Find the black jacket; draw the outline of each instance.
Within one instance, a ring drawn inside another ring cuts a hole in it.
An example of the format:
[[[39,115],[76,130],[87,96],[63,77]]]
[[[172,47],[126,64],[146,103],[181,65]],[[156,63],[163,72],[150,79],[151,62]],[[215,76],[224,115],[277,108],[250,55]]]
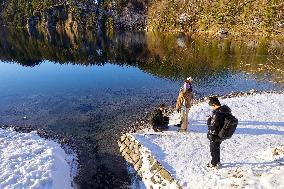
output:
[[[162,111],[159,109],[155,109],[153,113],[152,112],[151,123],[154,128],[156,128],[163,127],[164,123],[164,119]]]
[[[224,121],[227,114],[231,114],[231,110],[228,106],[224,105],[222,106],[221,106],[215,110],[213,110],[212,116],[207,120],[208,130],[207,138],[212,141],[215,141],[218,142],[222,140],[218,137],[219,130],[220,131],[224,125]]]

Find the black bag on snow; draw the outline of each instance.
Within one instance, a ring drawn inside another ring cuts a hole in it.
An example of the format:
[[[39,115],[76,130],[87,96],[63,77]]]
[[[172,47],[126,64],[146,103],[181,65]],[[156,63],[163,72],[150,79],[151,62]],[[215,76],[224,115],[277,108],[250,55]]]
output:
[[[226,114],[225,120],[224,121],[224,125],[218,134],[219,138],[222,140],[228,139],[231,138],[235,131],[237,127],[238,123],[238,119],[231,114]]]

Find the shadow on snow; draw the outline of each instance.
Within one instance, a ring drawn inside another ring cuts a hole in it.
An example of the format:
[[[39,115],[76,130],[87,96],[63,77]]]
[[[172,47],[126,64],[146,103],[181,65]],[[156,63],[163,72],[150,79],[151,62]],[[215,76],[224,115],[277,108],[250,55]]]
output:
[[[279,135],[284,135],[284,131],[281,130],[277,130],[276,127],[284,127],[284,122],[277,122],[249,121],[239,121],[238,128],[237,126],[236,134],[255,135],[262,135],[266,134]],[[206,121],[204,120],[190,120],[189,127],[189,132],[196,132],[203,133],[207,133],[207,128]],[[260,126],[265,127],[269,126],[271,127],[265,128],[257,128],[254,126]],[[251,128],[244,128],[241,126],[251,126]]]

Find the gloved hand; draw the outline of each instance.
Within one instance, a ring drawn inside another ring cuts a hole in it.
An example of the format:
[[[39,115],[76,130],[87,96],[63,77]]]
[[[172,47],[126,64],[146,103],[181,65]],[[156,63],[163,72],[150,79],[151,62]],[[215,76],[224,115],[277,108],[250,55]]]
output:
[[[218,132],[215,130],[209,130],[209,133],[212,135],[218,135]]]
[[[212,120],[212,117],[208,117],[207,121],[207,125],[210,125]]]

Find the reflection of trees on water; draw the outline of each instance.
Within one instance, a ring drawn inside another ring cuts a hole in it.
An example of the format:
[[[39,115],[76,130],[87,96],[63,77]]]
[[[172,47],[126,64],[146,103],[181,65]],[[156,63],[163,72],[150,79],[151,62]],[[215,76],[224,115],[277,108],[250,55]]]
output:
[[[76,38],[71,38],[64,33],[59,33],[54,31],[51,38],[46,39],[43,33],[34,33],[31,38],[28,33],[22,30],[2,29],[0,34],[5,37],[1,38],[0,43],[0,50],[1,48],[0,56],[1,60],[8,61],[13,61],[25,66],[33,66],[37,64],[42,60],[48,60],[63,64],[72,63],[70,64],[93,65],[102,65],[109,61],[120,64],[135,62],[134,58],[138,57],[142,50],[147,48],[142,46],[145,42],[141,44],[141,38],[138,32],[135,37],[139,38],[139,44],[135,44],[133,40],[125,40],[123,43],[121,37],[115,36],[111,39],[104,36],[98,36],[92,33],[83,33]],[[126,39],[128,39],[126,35]]]
[[[279,70],[283,62],[284,53],[282,39],[243,39],[241,42],[233,39],[222,39],[194,38],[183,34],[171,35],[166,35],[151,33],[129,33],[115,34],[110,37],[104,35],[86,31],[76,35],[72,35],[57,31],[55,31],[47,38],[44,33],[34,32],[31,34],[22,30],[14,30],[5,28],[0,30],[1,36],[5,36],[0,39],[0,58],[5,61],[13,61],[25,66],[33,66],[38,64],[43,60],[48,60],[63,64],[100,65],[107,63],[134,66],[156,76],[174,80],[182,79],[189,75],[202,78],[202,77],[218,73],[226,74],[226,72],[242,71],[252,73],[261,76],[263,75],[263,71],[268,73]],[[274,64],[275,69],[267,69],[271,62]],[[283,72],[280,73],[275,78],[283,77]],[[260,69],[259,65],[264,65]],[[273,75],[270,79],[274,80]]]
[[[250,77],[259,81],[263,81],[264,80],[270,82],[274,84],[284,84],[284,51],[283,46],[284,48],[283,40],[278,40],[274,39],[269,41],[265,39],[261,39],[263,40],[260,40],[256,49],[256,52],[249,60],[245,61],[241,61],[239,65],[240,69]]]
[[[189,75],[201,78],[208,75],[225,74],[232,72],[248,71],[251,74],[255,74],[255,71],[251,72],[242,66],[244,64],[249,64],[255,67],[260,64],[265,65],[270,65],[272,61],[276,68],[283,67],[284,57],[284,52],[283,43],[281,43],[281,39],[277,40],[275,39],[271,40],[263,38],[264,39],[244,39],[241,41],[230,39],[222,39],[224,40],[201,38],[194,38],[184,35],[168,36],[170,35],[162,35],[156,36],[152,34],[147,38],[148,50],[151,54],[148,60],[144,64],[140,65],[140,68],[160,77],[175,79],[182,79]],[[263,73],[257,73],[259,79],[267,79]],[[264,68],[264,72],[268,72],[266,74],[274,70]],[[275,57],[279,57],[276,62]],[[284,79],[284,75],[282,73],[282,79]],[[272,77],[271,79],[276,79]]]
[[[270,82],[274,84],[284,84],[284,61],[283,57],[279,58],[278,56],[273,57],[273,56],[269,57],[265,62],[266,63],[249,64],[245,64],[243,62],[240,66],[243,71],[250,77],[254,76],[254,79],[261,81],[265,80]]]

